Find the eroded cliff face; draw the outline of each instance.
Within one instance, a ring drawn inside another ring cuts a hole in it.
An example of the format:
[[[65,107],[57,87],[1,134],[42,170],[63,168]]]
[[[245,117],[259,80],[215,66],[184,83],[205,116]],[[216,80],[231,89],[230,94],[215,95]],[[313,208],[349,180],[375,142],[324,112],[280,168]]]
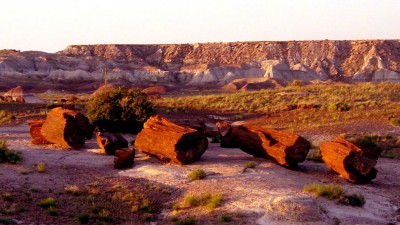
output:
[[[154,83],[160,83],[174,85],[224,85],[237,78],[270,78],[288,81],[295,79],[307,81],[333,79],[333,80],[350,79],[358,81],[385,81],[400,82],[400,40],[342,41],[326,41],[250,42],[218,43],[154,45],[73,45],[55,54],[39,52],[22,52],[7,50],[0,51],[0,78],[23,78],[38,79],[57,82],[68,81],[75,82],[104,80],[104,69],[107,69],[107,78],[111,81],[119,80],[124,82],[141,84]]]

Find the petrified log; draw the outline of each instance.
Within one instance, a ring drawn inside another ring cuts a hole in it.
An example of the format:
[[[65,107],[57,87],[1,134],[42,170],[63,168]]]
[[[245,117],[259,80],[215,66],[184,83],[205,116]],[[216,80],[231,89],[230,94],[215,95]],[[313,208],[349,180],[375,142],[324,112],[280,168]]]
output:
[[[221,147],[230,148],[239,148],[245,152],[256,157],[271,158],[275,160],[278,164],[289,167],[297,167],[298,163],[304,161],[309,150],[310,144],[307,140],[298,135],[284,131],[280,131],[256,126],[243,125],[233,126],[226,122],[219,122],[216,124],[221,136]]]
[[[156,157],[165,162],[169,162],[179,164],[188,164],[199,160],[208,147],[208,140],[204,135],[195,129],[183,127],[175,124],[159,116],[153,116],[148,119],[144,125],[144,129],[136,136],[135,145],[139,151]]]
[[[128,142],[122,135],[118,133],[116,134],[106,132],[100,133],[102,132],[97,132],[96,135],[96,140],[99,146],[102,150],[105,153],[109,155],[114,155],[116,151],[116,150],[126,148],[128,148]]]
[[[41,129],[43,125],[45,122],[45,120],[29,120],[28,123],[29,127],[30,125],[30,129],[31,143],[34,144],[38,145],[47,144],[51,144],[51,142],[47,141],[43,136],[41,133]]]
[[[132,168],[134,161],[135,154],[135,150],[133,149],[126,148],[122,149],[119,149],[115,151],[114,163],[114,167],[115,169],[119,169]]]
[[[344,178],[352,182],[357,183],[366,183],[375,178],[378,171],[373,167],[376,165],[379,154],[372,152],[369,150],[360,148],[343,138],[339,136],[330,142],[325,142],[320,145],[320,149],[323,161],[324,161],[328,168],[340,174]]]
[[[47,115],[46,120],[41,129],[41,133],[45,139],[53,143],[63,146],[67,147],[78,148],[85,144],[85,138],[88,134],[90,129],[90,125],[88,119],[82,114],[73,110],[65,109],[58,107],[51,110]]]

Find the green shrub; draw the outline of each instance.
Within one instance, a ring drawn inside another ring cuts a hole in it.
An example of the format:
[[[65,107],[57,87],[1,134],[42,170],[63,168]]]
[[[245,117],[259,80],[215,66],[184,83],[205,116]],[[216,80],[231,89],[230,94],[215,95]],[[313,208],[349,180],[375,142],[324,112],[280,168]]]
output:
[[[216,135],[212,136],[211,144],[212,143],[220,143],[221,141],[221,136],[219,135]]]
[[[231,222],[233,220],[231,215],[230,215],[226,213],[224,213],[221,217],[220,221],[224,223],[229,222]]]
[[[195,180],[200,180],[206,177],[206,173],[202,170],[201,169],[197,169],[193,171],[188,175],[190,179],[194,181]]]
[[[6,218],[1,218],[0,216],[0,224],[8,225],[15,224],[16,224],[13,220]]]
[[[12,194],[7,192],[5,192],[4,194],[3,192],[2,198],[3,196],[3,200],[8,201],[12,201],[13,199]]]
[[[290,86],[295,87],[302,87],[303,85],[303,81],[301,80],[293,80],[290,84]]]
[[[317,162],[323,162],[321,152],[318,150],[313,150],[309,152],[306,158],[308,160],[314,161]]]
[[[9,149],[5,140],[0,140],[0,163],[4,163],[3,162],[7,163],[16,164],[20,162],[22,158],[21,158],[20,154],[16,152]]]
[[[315,184],[311,184],[303,187],[303,190],[307,192],[311,192],[316,194],[318,196],[325,197],[331,199],[336,199],[340,197],[344,192],[344,190],[342,187],[335,185],[325,185]]]
[[[45,163],[38,163],[36,166],[37,172],[42,173],[44,173],[46,169],[46,167]]]
[[[88,213],[83,212],[82,214],[81,212],[78,216],[78,219],[81,225],[82,224],[88,224],[89,222],[90,217]]]
[[[58,209],[56,207],[52,206],[51,205],[48,209],[47,207],[47,211],[50,216],[57,216],[58,214]]]
[[[372,153],[374,153],[374,156],[379,157],[380,154],[382,149],[381,148],[378,144],[377,142],[378,136],[376,135],[367,134],[365,135],[347,138],[347,140],[348,140],[356,145],[361,148],[371,150]]]
[[[219,206],[223,199],[221,195],[219,194],[210,194],[206,195],[206,197],[207,200],[205,206],[207,208],[210,210],[212,210]]]
[[[341,112],[348,111],[350,110],[350,106],[346,103],[341,102],[337,103],[329,103],[328,106],[328,111],[333,112]]]
[[[184,198],[184,202],[188,207],[199,206],[203,204],[202,201],[203,200],[199,197],[191,196],[185,196]]]
[[[49,197],[45,199],[44,199],[37,204],[39,207],[47,209],[51,207],[56,207],[56,202],[54,198],[53,197]]]
[[[184,197],[184,204],[188,207],[203,206],[209,209],[210,210],[212,210],[219,206],[223,199],[223,197],[219,194],[214,193],[212,194],[208,193],[198,197],[196,196],[191,196],[189,195]]]
[[[244,164],[245,168],[255,168],[256,164],[253,162],[247,162]]]
[[[79,187],[75,185],[71,185],[64,188],[65,193],[66,193],[74,195],[79,195],[80,193],[81,192]]]
[[[112,88],[106,89],[95,96],[87,103],[87,116],[91,124],[97,127],[101,130],[114,132],[117,131],[123,131],[138,132],[142,123],[144,123],[154,112],[153,105],[148,99],[146,94],[141,92],[139,89],[128,89],[120,87],[118,88]],[[132,131],[135,126],[137,128]]]
[[[150,221],[151,220],[153,215],[150,213],[146,213],[148,212],[144,213],[142,216],[142,219],[145,221]]]
[[[400,126],[400,118],[397,118],[393,117],[389,119],[390,123],[396,126]]]
[[[11,113],[5,110],[0,110],[0,124],[4,124],[12,122],[11,121],[16,119],[15,115],[14,115]]]
[[[340,197],[339,202],[340,203],[346,205],[354,206],[358,207],[362,207],[365,203],[365,199],[363,195],[361,194],[353,194],[351,195],[344,195]]]
[[[196,225],[196,221],[195,217],[187,217],[189,218],[185,218],[185,219],[180,221],[180,220],[174,222],[174,225]]]

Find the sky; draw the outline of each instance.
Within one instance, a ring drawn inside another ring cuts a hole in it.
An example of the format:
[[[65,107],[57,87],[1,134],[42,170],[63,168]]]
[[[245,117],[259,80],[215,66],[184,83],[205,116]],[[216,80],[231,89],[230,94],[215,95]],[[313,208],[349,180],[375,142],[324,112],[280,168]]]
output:
[[[142,0],[138,1],[134,0],[0,0],[0,49],[34,50],[50,52],[60,51],[69,45],[78,44],[155,44],[221,42],[252,41],[318,40],[400,39],[400,0]]]

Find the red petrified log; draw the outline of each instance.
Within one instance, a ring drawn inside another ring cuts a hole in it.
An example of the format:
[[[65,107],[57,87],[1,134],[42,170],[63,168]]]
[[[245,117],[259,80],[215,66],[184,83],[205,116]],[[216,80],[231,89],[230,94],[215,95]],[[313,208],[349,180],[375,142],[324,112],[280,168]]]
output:
[[[115,151],[114,163],[114,167],[115,169],[119,169],[132,168],[134,161],[135,154],[135,150],[133,149],[126,148],[122,149],[119,149]]]
[[[105,153],[109,155],[114,155],[116,150],[126,148],[128,148],[128,141],[124,138],[123,138],[121,134],[115,134],[106,132],[102,133],[98,132],[97,134],[96,132],[96,140],[99,146],[103,151]]]
[[[40,145],[45,144],[51,144],[51,142],[47,141],[43,136],[41,133],[41,129],[45,121],[46,120],[29,120],[28,123],[30,127],[30,131],[31,141],[32,144]]]
[[[344,178],[352,182],[357,183],[366,183],[375,178],[378,171],[373,167],[376,165],[379,154],[372,152],[369,150],[360,148],[343,138],[339,136],[330,142],[325,142],[320,145],[320,149],[323,161],[324,161],[328,168],[340,174]]]
[[[78,148],[85,144],[85,138],[88,134],[90,129],[89,121],[84,115],[78,112],[71,110],[58,107],[51,110],[47,115],[46,120],[41,129],[41,133],[45,139],[53,143],[63,146],[67,147]]]
[[[271,158],[281,165],[289,167],[296,167],[298,163],[304,161],[309,150],[310,145],[307,140],[298,135],[284,131],[281,131],[254,126],[242,125],[235,127],[226,122],[219,122],[216,124],[221,136],[221,147],[235,147],[239,148],[245,152],[256,157]]]
[[[144,128],[137,136],[135,142],[135,146],[142,152],[156,157],[165,162],[169,162],[179,164],[188,164],[199,160],[208,147],[208,139],[200,132],[191,128],[186,128],[175,124],[159,116],[154,116],[146,120],[148,121],[144,124]]]

